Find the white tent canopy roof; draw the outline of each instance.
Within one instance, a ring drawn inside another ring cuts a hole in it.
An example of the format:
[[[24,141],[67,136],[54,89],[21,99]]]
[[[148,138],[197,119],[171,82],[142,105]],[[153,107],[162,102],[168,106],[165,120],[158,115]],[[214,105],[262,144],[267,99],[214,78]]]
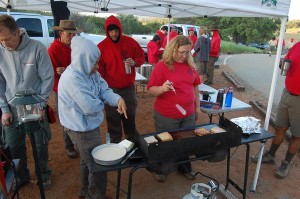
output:
[[[290,0],[212,0],[137,0],[96,0],[96,4],[94,0],[64,0],[71,12],[91,12],[108,13],[129,14],[141,16],[162,17],[167,17],[170,7],[170,13],[172,18],[192,17],[215,16],[246,17],[284,17],[288,16]],[[0,7],[6,8],[8,1],[13,9],[32,10],[47,11],[51,11],[50,0],[0,0]]]

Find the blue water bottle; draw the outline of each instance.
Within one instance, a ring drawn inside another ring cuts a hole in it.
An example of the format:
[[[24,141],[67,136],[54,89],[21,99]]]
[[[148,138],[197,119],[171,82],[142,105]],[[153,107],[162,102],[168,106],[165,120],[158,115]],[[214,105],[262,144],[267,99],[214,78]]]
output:
[[[230,86],[226,94],[225,103],[225,107],[231,107],[233,95],[233,88],[231,87]]]

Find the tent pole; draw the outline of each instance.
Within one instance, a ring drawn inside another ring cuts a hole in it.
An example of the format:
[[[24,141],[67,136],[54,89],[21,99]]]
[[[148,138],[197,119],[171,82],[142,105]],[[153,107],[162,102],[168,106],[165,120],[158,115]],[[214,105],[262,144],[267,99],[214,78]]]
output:
[[[170,36],[170,17],[168,17],[168,29],[167,42],[167,46],[169,44]]]
[[[276,85],[279,67],[280,58],[282,50],[283,39],[284,37],[287,20],[287,17],[284,17],[282,20],[281,24],[280,33],[277,50],[276,55],[272,80],[271,87],[270,91],[268,104],[266,116],[264,125],[264,129],[268,131],[269,124],[271,113],[273,101]],[[253,192],[257,189],[256,188],[258,177],[260,170],[262,157],[264,150],[264,143],[263,143],[260,151],[255,174],[253,184],[251,189],[249,190]]]

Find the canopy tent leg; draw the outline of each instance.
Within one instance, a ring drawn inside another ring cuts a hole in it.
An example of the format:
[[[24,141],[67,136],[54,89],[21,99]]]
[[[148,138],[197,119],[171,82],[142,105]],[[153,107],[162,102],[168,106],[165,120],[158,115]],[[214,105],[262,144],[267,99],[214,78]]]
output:
[[[265,119],[264,128],[264,129],[268,131],[269,124],[271,113],[273,101],[276,85],[279,67],[280,57],[281,56],[283,40],[285,32],[285,29],[287,21],[287,17],[284,17],[282,20],[281,24],[280,33],[277,51],[275,60],[274,69],[272,80],[269,97],[267,110]],[[256,190],[257,182],[260,170],[261,163],[262,157],[264,150],[264,143],[263,143],[260,151],[255,174],[252,186],[253,187],[249,190],[254,192]]]

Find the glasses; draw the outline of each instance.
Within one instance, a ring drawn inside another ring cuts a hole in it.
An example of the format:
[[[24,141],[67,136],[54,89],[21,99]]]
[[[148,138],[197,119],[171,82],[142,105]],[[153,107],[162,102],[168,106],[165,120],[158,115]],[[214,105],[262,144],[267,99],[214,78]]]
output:
[[[177,49],[177,52],[181,55],[186,55],[191,54],[191,51],[178,51]]]

